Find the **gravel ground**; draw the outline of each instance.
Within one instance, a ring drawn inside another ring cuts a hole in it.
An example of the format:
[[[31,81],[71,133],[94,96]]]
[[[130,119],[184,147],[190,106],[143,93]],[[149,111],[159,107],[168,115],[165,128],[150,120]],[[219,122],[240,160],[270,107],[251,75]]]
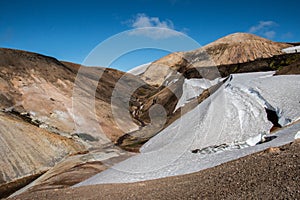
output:
[[[299,158],[300,146],[300,139],[294,142],[278,148],[271,148],[261,152],[205,170],[196,173],[185,175],[129,184],[111,184],[88,186],[76,188],[48,190],[49,191],[40,191],[32,193],[25,193],[11,199],[29,200],[36,199],[42,200],[45,199],[61,199],[65,200],[86,199],[173,199],[300,199],[300,162]]]

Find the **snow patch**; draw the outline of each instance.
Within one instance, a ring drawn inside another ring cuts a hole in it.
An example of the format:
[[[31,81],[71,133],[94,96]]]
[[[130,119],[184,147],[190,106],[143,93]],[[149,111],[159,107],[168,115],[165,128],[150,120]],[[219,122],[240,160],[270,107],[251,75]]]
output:
[[[295,46],[293,47],[289,47],[281,50],[285,53],[299,53],[300,51],[300,46]]]

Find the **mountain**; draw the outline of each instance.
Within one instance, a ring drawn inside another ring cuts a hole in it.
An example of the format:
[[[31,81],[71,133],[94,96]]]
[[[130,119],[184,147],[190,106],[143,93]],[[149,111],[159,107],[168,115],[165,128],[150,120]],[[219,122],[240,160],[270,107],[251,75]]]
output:
[[[237,33],[225,37],[194,51],[173,53],[149,64],[138,67],[132,74],[101,67],[90,67],[58,60],[48,56],[17,50],[0,48],[0,153],[2,157],[0,164],[0,196],[4,197],[21,188],[15,195],[27,191],[34,193],[41,190],[51,190],[70,187],[83,181],[94,175],[92,183],[104,182],[129,182],[188,173],[228,161],[264,149],[269,146],[291,142],[299,123],[298,94],[299,73],[300,53],[286,53],[281,49],[290,48],[293,44],[273,42],[251,34]],[[202,160],[203,156],[216,161],[211,164]],[[259,145],[255,145],[266,140],[272,141]],[[229,152],[241,146],[241,151],[237,151]],[[147,172],[141,177],[139,171]],[[202,166],[196,164],[192,161],[197,160]],[[269,132],[276,134],[270,137]],[[169,165],[170,158],[174,163]],[[131,175],[124,173],[133,171]],[[166,166],[162,171],[161,166]]]
[[[155,87],[159,88],[159,92],[148,98],[137,108],[141,114],[137,116],[142,121],[146,122],[143,128],[130,133],[120,138],[117,144],[129,150],[135,148],[139,149],[140,153],[74,186],[77,187],[88,186],[100,184],[128,183],[155,179],[192,173],[219,165],[226,162],[272,147],[279,146],[293,141],[299,129],[300,110],[298,104],[299,83],[300,79],[299,75],[283,76],[274,76],[276,70],[280,71],[292,65],[298,67],[299,54],[285,54],[282,49],[291,45],[272,42],[255,36],[244,34],[237,34],[212,44],[218,45],[233,39],[232,45],[237,47],[230,50],[239,49],[238,45],[241,41],[236,42],[236,36],[242,35],[244,48],[254,48],[248,39],[261,48],[253,50],[264,54],[252,54],[264,56],[265,58],[258,57],[251,61],[239,63],[229,63],[211,66],[211,60],[207,60],[207,53],[202,50],[174,53],[156,61],[149,66],[141,78]],[[155,113],[162,118],[155,123],[164,122],[160,128],[154,127],[151,122],[156,118],[147,119],[144,114],[155,108],[156,104],[163,105],[164,113]],[[199,67],[200,74],[189,75],[188,71]],[[222,51],[221,55],[215,54],[217,58],[223,55],[227,51]],[[243,56],[252,58],[243,51]],[[271,53],[263,53],[265,51],[271,51]],[[205,48],[211,47],[208,44]],[[177,110],[180,114],[176,115]]]
[[[291,45],[284,43],[273,42],[273,41],[251,34],[247,33],[235,33],[230,35],[229,35],[217,40],[216,41],[205,46],[203,48],[208,54],[216,65],[226,65],[231,64],[242,63],[254,60],[260,58],[268,58],[273,56],[282,54],[282,49],[286,48],[291,46]],[[198,52],[197,51],[192,53]]]
[[[227,77],[231,74],[240,73],[271,71],[277,70],[277,74],[299,74],[299,67],[300,55],[296,53],[288,54],[281,50],[287,47],[293,46],[293,44],[274,42],[257,36],[252,34],[240,33],[234,33],[209,44],[199,49],[187,52],[178,52],[172,53],[148,65],[142,67],[144,72],[137,75],[150,85],[158,88],[159,92],[151,96],[144,99],[138,99],[136,105],[131,107],[131,112],[135,113],[134,117],[143,127],[139,130],[131,132],[123,136],[119,139],[117,144],[128,150],[136,151],[145,142],[164,128],[169,125],[184,114],[195,108],[195,106],[213,94],[222,83],[221,81],[211,84],[211,80],[215,80]],[[151,124],[148,111],[152,108],[153,102],[162,105],[166,112],[166,121],[165,125],[159,125],[159,123]],[[187,95],[185,98],[190,100],[183,106],[178,106],[178,101],[182,100],[182,95]],[[193,84],[194,79],[202,79],[206,80],[201,83],[201,87]],[[190,93],[196,92],[196,95],[184,94],[184,87],[190,88]],[[206,91],[201,94],[199,91],[194,91],[197,86],[201,91]],[[136,68],[140,70],[140,66]],[[190,83],[187,79],[191,79]],[[218,83],[218,85],[213,84]]]
[[[183,73],[194,68],[202,68],[214,66],[215,67],[223,65],[228,65],[248,62],[256,60],[256,59],[269,58],[275,55],[279,55],[283,54],[282,49],[293,46],[291,44],[274,42],[252,34],[244,33],[235,33],[217,40],[201,48],[187,52],[180,52],[172,53],[152,63],[141,76],[143,80],[152,85],[161,85],[166,81],[167,77],[178,72]],[[216,73],[218,72],[212,71],[206,74],[206,78],[214,78],[221,75]],[[160,73],[156,73],[158,69]],[[205,77],[205,72],[202,73]]]

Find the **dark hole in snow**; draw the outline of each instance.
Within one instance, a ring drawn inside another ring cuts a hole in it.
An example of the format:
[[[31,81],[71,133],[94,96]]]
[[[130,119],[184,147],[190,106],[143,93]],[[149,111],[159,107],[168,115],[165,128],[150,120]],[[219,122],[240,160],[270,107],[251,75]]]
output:
[[[190,152],[195,153],[201,152],[200,151],[200,149],[195,149]]]
[[[267,114],[267,118],[271,123],[272,121],[273,127],[273,128],[277,127],[281,128],[282,127],[278,122],[279,119],[277,114],[276,111],[266,108],[265,109]]]
[[[278,137],[276,136],[268,136],[263,138],[262,139],[262,140],[256,144],[256,145],[268,142]]]

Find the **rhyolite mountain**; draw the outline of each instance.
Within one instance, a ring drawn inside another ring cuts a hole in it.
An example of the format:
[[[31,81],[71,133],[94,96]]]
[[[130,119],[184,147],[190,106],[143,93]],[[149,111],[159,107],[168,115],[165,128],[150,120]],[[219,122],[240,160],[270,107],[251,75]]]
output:
[[[202,102],[218,89],[230,74],[247,72],[274,71],[279,75],[288,74],[299,74],[300,55],[296,53],[288,54],[281,50],[293,46],[293,44],[274,42],[251,34],[237,33],[220,39],[199,49],[187,52],[179,52],[170,54],[146,66],[145,72],[138,76],[116,70],[99,67],[88,67],[77,64],[61,61],[54,58],[34,53],[17,50],[0,48],[0,144],[0,197],[6,196],[31,182],[27,189],[33,190],[60,188],[73,185],[95,174],[132,155],[128,150],[138,152],[140,146],[163,129]],[[225,79],[210,86],[188,103],[178,108],[176,106],[183,91],[185,80],[194,78],[212,80],[219,77]],[[120,115],[117,123],[113,111],[126,107],[132,119],[128,121]],[[151,107],[156,104],[161,104],[165,109],[166,113],[151,118]],[[74,90],[79,95],[76,110],[74,114]],[[94,99],[95,113],[90,110],[90,99]],[[129,93],[131,97],[128,102],[121,98]],[[160,119],[166,114],[165,122]],[[117,100],[112,103],[113,94]],[[126,84],[117,84],[124,80]],[[95,91],[89,90],[95,86]],[[122,128],[117,124],[122,123]],[[118,85],[118,90],[114,89]]]
[[[162,85],[170,75],[176,72],[185,73],[189,73],[186,71],[191,71],[196,68],[205,68],[213,66],[221,66],[249,62],[258,59],[269,58],[274,56],[283,54],[282,49],[293,46],[291,44],[275,42],[249,33],[234,33],[219,39],[198,49],[186,52],[178,52],[172,53],[156,61],[149,65],[142,75],[140,75],[143,80],[152,85]],[[220,74],[211,73],[205,78],[214,78]],[[205,77],[205,72],[202,73]]]

